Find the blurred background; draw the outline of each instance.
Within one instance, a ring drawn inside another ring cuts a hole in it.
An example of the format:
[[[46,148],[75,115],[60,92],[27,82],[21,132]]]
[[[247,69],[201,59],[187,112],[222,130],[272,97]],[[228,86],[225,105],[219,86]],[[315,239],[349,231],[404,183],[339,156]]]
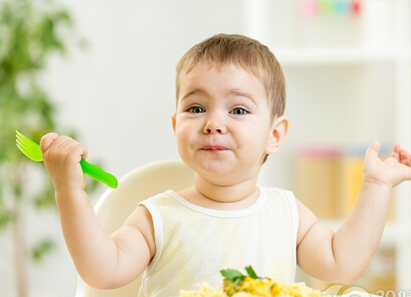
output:
[[[60,37],[59,42],[41,42],[54,50],[48,51],[41,65],[21,67],[17,75],[11,75],[19,89],[29,90],[34,80],[41,92],[32,97],[15,97],[22,102],[11,109],[7,89],[7,47],[19,31],[7,31],[15,14],[23,10],[3,11],[0,26],[0,84],[0,107],[4,112],[0,121],[3,156],[0,160],[1,186],[0,205],[0,296],[74,296],[77,276],[63,240],[56,211],[32,205],[31,194],[50,184],[41,165],[35,166],[14,154],[14,130],[18,129],[36,139],[49,129],[73,135],[89,149],[88,161],[97,163],[118,177],[137,167],[154,161],[179,158],[171,126],[171,115],[175,109],[174,84],[175,66],[180,57],[193,45],[217,33],[239,33],[258,39],[269,47],[283,66],[287,81],[287,114],[292,124],[287,141],[279,154],[270,157],[262,169],[260,184],[291,189],[330,226],[336,230],[348,213],[361,181],[361,160],[367,146],[376,138],[383,143],[382,155],[389,153],[395,140],[411,150],[411,0],[210,0],[139,1],[13,0],[33,6],[34,19],[45,11],[51,13],[54,6],[59,12],[54,19],[47,19],[48,30]],[[399,187],[395,192],[381,247],[366,274],[355,285],[374,292],[411,291],[411,189],[409,183]],[[331,285],[307,277],[299,270],[296,281],[304,281],[320,290]],[[89,194],[94,204],[107,187],[99,185]],[[25,266],[15,260],[16,251],[22,246],[18,240],[23,240],[27,246],[21,252]],[[16,267],[22,267],[20,273],[26,276],[26,282],[17,283]],[[15,207],[23,198],[30,202],[19,206],[19,216],[15,216]],[[39,46],[34,42],[30,55],[39,55]],[[31,102],[36,102],[32,112],[25,113]],[[6,149],[6,143],[13,143],[13,148]],[[18,176],[21,184],[13,186]],[[17,290],[24,285],[27,292]]]

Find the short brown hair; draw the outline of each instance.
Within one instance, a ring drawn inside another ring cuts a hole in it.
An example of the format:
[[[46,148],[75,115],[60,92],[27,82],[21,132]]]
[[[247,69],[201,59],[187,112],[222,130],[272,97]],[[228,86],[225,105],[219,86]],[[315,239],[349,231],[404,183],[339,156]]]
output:
[[[176,69],[176,99],[178,104],[179,89],[181,77],[185,74],[189,73],[198,62],[216,62],[221,65],[225,63],[234,63],[248,71],[252,71],[254,75],[261,80],[265,87],[266,91],[272,111],[273,117],[280,116],[284,114],[286,100],[285,81],[284,75],[281,67],[274,55],[266,46],[255,40],[242,35],[232,34],[219,34],[211,37],[198,44],[194,45],[188,52],[184,54],[178,63]]]

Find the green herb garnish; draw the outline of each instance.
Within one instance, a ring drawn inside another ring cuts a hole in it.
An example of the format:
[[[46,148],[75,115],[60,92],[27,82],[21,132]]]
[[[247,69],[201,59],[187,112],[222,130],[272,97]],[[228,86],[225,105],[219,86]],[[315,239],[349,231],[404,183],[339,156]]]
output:
[[[225,279],[235,284],[237,284],[243,280],[246,276],[241,273],[240,271],[232,269],[227,269],[225,270],[221,270],[220,272]],[[252,279],[257,279],[259,278],[251,266],[246,266],[245,269],[249,277],[254,278]]]
[[[261,278],[257,276],[255,272],[251,266],[247,266],[246,268],[245,266],[245,269],[250,277],[254,279],[256,279]]]
[[[232,269],[227,269],[225,270],[221,270],[220,272],[225,279],[235,284],[237,284],[243,280],[244,280],[245,277],[240,271]]]

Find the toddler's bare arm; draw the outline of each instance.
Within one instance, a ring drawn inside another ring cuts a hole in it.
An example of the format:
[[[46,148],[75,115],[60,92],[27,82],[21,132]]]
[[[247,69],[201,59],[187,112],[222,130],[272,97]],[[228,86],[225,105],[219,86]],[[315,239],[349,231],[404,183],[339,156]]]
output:
[[[104,289],[119,287],[131,281],[139,275],[148,264],[154,253],[153,229],[150,215],[144,207],[139,207],[124,224],[121,228],[110,236],[104,231],[84,190],[85,182],[84,176],[79,164],[80,158],[87,158],[87,149],[82,145],[68,137],[50,133],[43,137],[41,143],[45,166],[53,181],[57,205],[64,237],[68,248],[80,276],[91,286]]]
[[[411,180],[411,156],[406,150],[402,149],[399,144],[395,144],[392,154],[387,160],[381,161],[378,157],[380,146],[379,142],[374,142],[367,151],[364,162],[364,181],[359,192],[354,206],[347,220],[336,233],[320,223],[314,214],[299,202],[298,204],[300,219],[297,254],[299,266],[311,275],[328,282],[349,283],[360,277],[368,266],[380,242],[390,201],[390,193],[392,188],[404,181]]]

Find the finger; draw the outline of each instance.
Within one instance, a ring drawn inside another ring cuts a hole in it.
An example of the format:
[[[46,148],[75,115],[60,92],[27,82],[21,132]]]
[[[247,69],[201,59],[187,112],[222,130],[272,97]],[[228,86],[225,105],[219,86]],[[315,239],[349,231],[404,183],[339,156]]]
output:
[[[398,142],[394,144],[393,149],[393,153],[399,153],[401,149],[401,147],[400,142],[399,144]]]
[[[77,142],[73,141],[72,145],[71,146],[68,150],[68,153],[72,154],[75,156],[79,156],[84,159],[86,159],[88,154],[88,150],[86,146]],[[80,161],[79,159],[78,161]]]
[[[41,150],[43,154],[44,154],[53,142],[57,139],[58,139],[59,135],[56,133],[53,132],[46,134],[41,138],[40,143]]]
[[[381,148],[381,145],[379,141],[374,141],[369,147],[366,152],[366,157],[378,157],[379,152]]]
[[[405,149],[401,149],[399,152],[399,159],[400,163],[405,164],[403,165],[410,166],[411,164],[411,157],[407,150]]]
[[[64,152],[64,154],[69,154],[79,162],[80,161],[80,157],[85,158],[87,157],[88,151],[87,147],[86,147],[75,140],[68,136],[63,135],[58,138],[53,145],[55,145],[55,148],[59,150],[60,152]]]
[[[61,135],[56,139],[52,145],[53,145],[54,149],[58,149],[62,151],[66,151],[72,146],[72,142],[74,142],[74,140],[70,137],[65,135]]]
[[[392,157],[398,160],[399,162],[400,160],[400,155],[401,147],[400,142],[399,144],[398,142],[394,144],[393,149],[391,154],[391,158]]]
[[[77,144],[77,142],[70,137],[65,135],[62,135],[52,144],[56,147],[54,148],[60,150],[58,151],[67,152],[73,146]]]

